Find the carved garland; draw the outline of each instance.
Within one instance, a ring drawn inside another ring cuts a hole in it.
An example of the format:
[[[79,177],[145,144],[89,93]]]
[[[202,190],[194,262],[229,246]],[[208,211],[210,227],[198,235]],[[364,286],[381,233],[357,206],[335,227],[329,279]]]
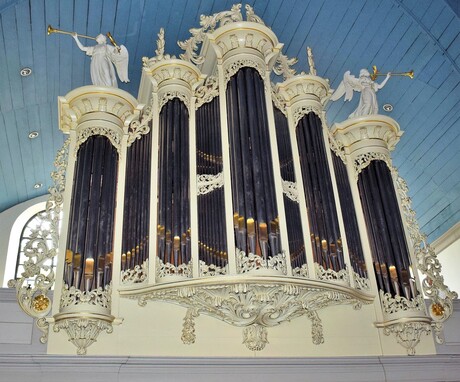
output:
[[[203,277],[210,277],[220,275],[226,275],[228,272],[228,264],[224,267],[220,267],[213,264],[207,264],[203,261],[201,260],[199,261],[200,271],[200,276]]]
[[[50,259],[57,255],[57,251],[59,239],[59,230],[60,214],[62,210],[66,176],[66,171],[68,159],[70,139],[67,139],[57,154],[54,163],[56,170],[50,174],[54,184],[49,190],[50,195],[46,204],[45,218],[49,225],[49,230],[34,230],[31,234],[31,239],[26,245],[25,250],[25,254],[28,258],[24,265],[25,271],[21,274],[21,278],[8,281],[8,287],[16,289],[16,296],[19,305],[24,312],[35,319],[36,324],[43,334],[39,340],[43,343],[47,343],[49,325],[45,318],[51,310],[51,300],[47,295],[54,284],[55,279],[55,275],[52,268],[48,265]],[[26,281],[31,278],[34,278],[34,283],[29,286]]]
[[[111,143],[116,149],[121,156],[121,146],[122,134],[120,129],[120,134],[112,129],[100,126],[90,126],[92,127],[85,128],[78,131],[77,141],[74,154],[76,157],[79,147],[90,137],[96,135],[100,135],[105,136],[109,139]]]

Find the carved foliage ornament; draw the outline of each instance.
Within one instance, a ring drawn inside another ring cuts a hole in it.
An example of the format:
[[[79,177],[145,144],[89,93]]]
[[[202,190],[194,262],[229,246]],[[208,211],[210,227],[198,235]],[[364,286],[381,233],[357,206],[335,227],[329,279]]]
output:
[[[65,330],[69,338],[69,341],[73,343],[77,348],[77,355],[85,355],[88,347],[94,343],[101,331],[105,331],[109,334],[113,332],[113,328],[111,322],[103,320],[84,317],[65,319],[55,323],[53,329],[56,333],[63,329]]]
[[[128,135],[127,147],[131,146],[135,141],[136,139],[140,139],[143,135],[150,133],[150,124],[153,118],[153,107],[149,106],[144,109],[144,112],[140,120],[134,120],[130,123],[128,131]]]
[[[283,192],[289,199],[297,203],[299,203],[298,195],[298,191],[296,183],[284,180],[282,180],[282,184]]]
[[[270,269],[278,271],[283,274],[287,273],[285,254],[281,253],[275,256],[269,256],[267,260],[260,256],[256,254],[250,253],[248,255],[243,251],[237,248],[236,247],[236,251],[237,273],[245,273],[253,270],[264,269],[262,268]]]
[[[316,278],[319,280],[326,281],[337,281],[342,282],[347,285],[350,285],[350,279],[348,270],[344,269],[337,271],[337,272],[331,269],[327,269],[327,270],[321,265],[317,263],[315,263]]]
[[[162,260],[157,257],[157,266],[156,268],[157,278],[163,278],[169,276],[180,276],[186,278],[192,278],[192,262],[180,264],[181,265],[176,266],[168,262],[165,264]]]
[[[189,100],[189,96],[183,92],[179,91],[175,90],[177,91],[167,91],[162,94],[161,95],[159,99],[159,105],[158,109],[160,113],[162,111],[161,110],[166,103],[171,100],[175,98],[177,98],[182,101],[189,111],[190,109]]]
[[[300,285],[277,283],[251,283],[222,284],[199,286],[189,286],[166,288],[150,291],[135,295],[124,294],[130,298],[137,298],[140,306],[145,306],[148,301],[155,300],[172,302],[188,308],[184,322],[182,340],[187,344],[194,343],[195,337],[193,319],[200,314],[206,314],[238,327],[244,327],[244,343],[252,350],[261,350],[268,341],[266,328],[278,325],[286,321],[305,315],[312,321],[311,331],[313,343],[320,344],[324,342],[322,327],[317,311],[330,306],[344,304],[351,304],[358,309],[364,301],[341,291],[305,285]]]
[[[291,68],[291,67],[297,63],[298,59],[296,58],[289,58],[283,54],[279,54],[274,67],[273,70],[276,74],[281,76],[282,75],[284,80],[286,80],[292,78],[296,75],[296,73],[295,69]]]
[[[141,264],[143,265],[137,265],[132,269],[128,269],[121,272],[121,283],[124,285],[130,285],[134,284],[141,283],[148,281],[148,259]]]
[[[402,296],[397,295],[393,297],[390,293],[385,293],[380,289],[380,298],[382,305],[384,313],[388,315],[408,311],[412,311],[424,314],[425,310],[425,305],[424,300],[421,294],[410,300]]]
[[[249,58],[240,59],[230,62],[226,67],[224,73],[224,80],[226,84],[227,84],[231,77],[238,72],[241,68],[246,67],[251,67],[257,70],[263,80],[265,77],[265,73],[264,66],[260,62],[253,60]]]
[[[52,258],[57,255],[57,251],[59,239],[59,228],[60,214],[62,210],[63,200],[63,195],[65,187],[65,179],[69,150],[70,139],[67,139],[64,143],[63,147],[58,151],[54,163],[56,170],[51,173],[51,177],[53,181],[54,185],[48,189],[50,195],[46,204],[45,218],[48,228],[46,229],[37,229],[32,231],[30,241],[26,243],[25,250],[25,254],[28,258],[24,265],[25,270],[19,279],[11,280],[8,281],[8,287],[16,289],[16,295],[18,303],[22,310],[30,316],[36,319],[36,325],[43,333],[40,341],[46,344],[48,333],[48,324],[44,317],[47,316],[51,309],[51,299],[47,296],[53,285],[55,280],[55,275],[52,268],[49,264]],[[30,285],[27,285],[27,279],[33,278],[34,282]]]
[[[384,327],[384,335],[390,335],[392,332],[396,337],[397,342],[401,345],[407,350],[407,354],[412,356],[415,355],[415,347],[419,344],[420,340],[422,334],[429,335],[431,331],[431,327],[429,323],[423,322],[402,322],[394,324]]]
[[[65,310],[71,307],[83,304],[97,306],[105,309],[110,311],[111,305],[111,285],[108,285],[104,288],[100,287],[96,289],[89,291],[82,291],[78,289],[73,286],[69,287],[66,283],[63,287],[61,294],[60,311]]]
[[[234,4],[230,11],[223,11],[210,16],[200,15],[200,22],[201,28],[195,28],[189,29],[192,37],[182,42],[178,42],[180,48],[186,52],[179,56],[183,60],[192,62],[198,65],[204,62],[204,57],[200,56],[196,53],[198,47],[204,40],[206,33],[214,31],[218,24],[221,26],[234,22],[242,21],[241,4]]]
[[[151,69],[153,65],[159,62],[164,60],[175,59],[175,56],[172,56],[168,54],[165,54],[165,48],[164,29],[160,27],[160,30],[158,34],[157,44],[157,48],[155,51],[156,56],[151,58],[145,57],[142,58],[143,66],[144,68]]]
[[[311,112],[315,113],[318,117],[322,118],[322,110],[318,107],[310,105],[304,105],[296,108],[293,114],[294,124],[296,127],[298,123],[303,117],[303,116],[307,115]]]

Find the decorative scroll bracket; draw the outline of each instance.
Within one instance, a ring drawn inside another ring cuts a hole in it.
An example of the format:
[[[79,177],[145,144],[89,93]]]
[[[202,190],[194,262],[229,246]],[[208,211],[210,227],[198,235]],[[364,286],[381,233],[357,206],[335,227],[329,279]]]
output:
[[[183,343],[190,344],[195,342],[195,327],[194,319],[201,314],[205,314],[235,326],[244,328],[243,332],[244,342],[250,350],[262,350],[267,342],[267,328],[281,324],[294,318],[306,315],[312,323],[312,342],[319,345],[324,342],[322,324],[317,312],[322,309],[336,305],[352,305],[357,310],[364,304],[372,303],[373,296],[347,287],[339,284],[335,285],[318,281],[275,276],[253,277],[247,276],[244,281],[230,276],[221,276],[216,280],[208,281],[204,284],[199,280],[189,280],[176,283],[143,286],[120,290],[121,297],[137,299],[140,306],[145,306],[148,301],[164,301],[174,303],[187,308],[182,334]]]

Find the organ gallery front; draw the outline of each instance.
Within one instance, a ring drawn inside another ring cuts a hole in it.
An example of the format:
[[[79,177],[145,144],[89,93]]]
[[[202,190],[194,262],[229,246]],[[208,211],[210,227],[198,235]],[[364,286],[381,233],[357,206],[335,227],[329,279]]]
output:
[[[38,322],[49,353],[160,356],[326,356],[434,354],[436,341],[442,342],[442,325],[452,312],[452,300],[457,296],[444,285],[438,260],[418,227],[405,184],[390,158],[402,132],[396,120],[372,112],[378,85],[363,71],[353,88],[362,92],[359,107],[348,120],[328,126],[325,109],[333,93],[327,80],[317,75],[312,52],[308,50],[309,70],[297,74],[291,66],[297,61],[283,55],[283,45],[250,6],[234,5],[231,10],[201,17],[200,26],[191,30],[191,38],[179,43],[184,52],[177,58],[166,54],[163,29],[159,34],[154,57],[144,57],[138,99],[118,88],[96,85],[80,87],[59,98],[59,127],[69,137],[56,158],[55,184],[46,210],[52,228],[31,240],[29,247],[30,259],[23,279],[13,280],[21,307]],[[43,264],[54,255],[59,260],[56,272]],[[28,288],[24,280],[33,276],[37,281]],[[344,87],[358,79],[344,76]]]

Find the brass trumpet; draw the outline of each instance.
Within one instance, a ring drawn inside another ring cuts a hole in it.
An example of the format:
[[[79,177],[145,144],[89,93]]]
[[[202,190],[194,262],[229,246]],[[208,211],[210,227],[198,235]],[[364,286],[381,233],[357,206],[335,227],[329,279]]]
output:
[[[49,35],[53,33],[59,33],[64,34],[73,35],[74,32],[70,32],[61,30],[54,28],[50,25],[48,25],[47,30],[47,35]],[[88,39],[96,40],[96,38],[94,37],[89,36],[80,34],[77,33],[77,36]]]
[[[411,70],[407,72],[397,73],[393,73],[389,74],[392,76],[406,76],[412,79],[414,78],[414,72],[415,71]],[[376,76],[386,76],[386,74],[382,73],[381,73],[378,71],[376,65],[372,66],[373,72],[370,76],[371,79],[374,80],[378,77]]]
[[[48,25],[47,30],[47,35],[49,35],[53,33],[57,33],[64,34],[73,35],[74,32],[69,32],[54,28],[50,25]],[[120,52],[120,48],[109,31],[106,35],[111,42]],[[77,33],[76,35],[83,38],[95,40],[97,39],[94,37],[89,36]]]

